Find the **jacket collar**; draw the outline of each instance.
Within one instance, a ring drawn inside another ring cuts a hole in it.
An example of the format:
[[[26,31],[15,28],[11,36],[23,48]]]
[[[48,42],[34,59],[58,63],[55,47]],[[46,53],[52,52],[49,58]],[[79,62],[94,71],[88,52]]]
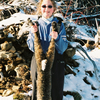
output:
[[[42,16],[42,20],[46,23],[48,24],[51,23],[54,17],[52,15],[51,17],[47,19]]]

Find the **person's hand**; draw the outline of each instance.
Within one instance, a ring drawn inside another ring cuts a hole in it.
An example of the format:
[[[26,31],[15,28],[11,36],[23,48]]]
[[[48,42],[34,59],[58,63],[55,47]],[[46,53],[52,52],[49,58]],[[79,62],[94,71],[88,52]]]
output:
[[[57,39],[58,35],[58,32],[54,31],[53,30],[50,34],[50,37],[51,35],[53,39]]]
[[[31,31],[32,33],[36,33],[38,30],[37,24],[35,23],[36,24],[31,26]]]

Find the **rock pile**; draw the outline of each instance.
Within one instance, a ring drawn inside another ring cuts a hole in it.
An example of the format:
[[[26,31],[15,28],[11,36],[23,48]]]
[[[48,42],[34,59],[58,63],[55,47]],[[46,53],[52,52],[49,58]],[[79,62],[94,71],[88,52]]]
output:
[[[13,24],[6,27],[0,30],[0,95],[5,96],[12,95],[10,94],[17,92],[15,91],[24,92],[22,91],[27,92],[32,89],[27,86],[30,84],[31,84],[30,71],[30,63],[32,55],[32,53],[28,48],[26,42],[27,36],[25,32],[24,34],[22,30],[21,36],[18,35],[19,30],[21,30],[21,28],[25,23],[24,24],[20,23],[21,24]]]

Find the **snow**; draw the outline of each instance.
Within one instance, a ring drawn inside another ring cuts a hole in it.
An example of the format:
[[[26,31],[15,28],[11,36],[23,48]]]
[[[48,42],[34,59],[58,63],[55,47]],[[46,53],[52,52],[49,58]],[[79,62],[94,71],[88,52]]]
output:
[[[99,89],[100,85],[99,81],[98,83],[95,76],[91,77],[88,77],[88,79],[92,85],[93,84],[96,88],[97,86],[98,90],[91,90],[91,85],[86,85],[88,84],[84,83],[83,78],[86,76],[84,72],[89,70],[90,72],[90,70],[93,71],[94,69],[94,68],[90,60],[86,58],[85,60],[77,51],[76,56],[75,54],[73,58],[76,59],[78,59],[76,60],[80,63],[79,67],[75,69],[74,70],[75,73],[76,71],[77,75],[75,76],[71,74],[65,76],[64,87],[64,91],[76,91],[81,94],[82,98],[82,100],[100,100],[100,96],[99,96],[100,91]],[[95,56],[100,54],[100,50],[96,48],[97,49],[95,49],[90,52],[88,52],[88,53],[95,62],[98,68],[100,67],[100,63],[99,60],[100,62],[100,57]],[[94,96],[93,96],[90,94],[98,95],[98,96],[99,97],[94,99]],[[77,73],[77,69],[80,71],[78,72]],[[69,98],[68,100],[70,100]]]
[[[0,100],[13,100],[13,95],[9,95],[11,96],[4,97],[0,96]]]
[[[94,68],[94,67],[91,61],[87,58],[85,54],[81,51],[82,55],[77,51],[76,50],[76,54],[73,56],[73,60],[74,59],[79,63],[79,67],[73,68],[73,70],[76,74],[77,73],[75,77],[73,74],[71,74],[65,75],[64,80],[64,91],[75,91],[79,93],[82,97],[82,100],[100,100],[100,82],[97,81],[95,74],[91,78],[90,76],[85,74],[85,71],[89,71],[93,72]],[[37,19],[37,15],[28,15],[23,13],[23,11],[20,12],[15,14],[13,14],[10,18],[0,21],[0,29],[4,27],[5,26],[15,23],[18,23],[24,20],[25,22],[29,16],[32,20],[36,20]],[[83,47],[87,52],[88,54],[91,58],[96,64],[98,69],[100,70],[100,49],[96,48],[91,51],[87,50],[86,47],[83,46]],[[84,38],[94,40],[94,38],[88,35],[87,34],[86,30],[87,30],[86,26],[82,26],[76,25],[77,29],[80,34],[76,34],[76,37],[80,37],[81,39]],[[0,96],[0,100],[13,100],[13,95],[9,95],[11,96],[5,97]],[[63,96],[63,100],[74,100],[73,96],[69,95],[65,95],[67,96]],[[87,84],[83,81],[84,77],[88,77],[87,78],[91,84]],[[92,90],[91,87],[92,85],[96,87],[98,89],[96,90]],[[72,45],[76,47],[77,43],[71,43]],[[29,95],[33,94],[31,92],[33,91],[30,91],[29,94]],[[91,28],[91,30],[95,30],[93,29]],[[82,56],[83,54],[84,56],[84,57]],[[74,24],[75,26],[75,23]],[[96,96],[98,97],[95,97]]]
[[[37,15],[31,16],[33,15],[24,14],[22,10],[21,12],[13,14],[10,18],[0,21],[0,29],[4,27],[5,26],[10,25],[16,23],[14,24],[19,23],[21,23],[21,21],[25,21],[29,18],[33,19],[31,20],[36,20],[37,19]]]

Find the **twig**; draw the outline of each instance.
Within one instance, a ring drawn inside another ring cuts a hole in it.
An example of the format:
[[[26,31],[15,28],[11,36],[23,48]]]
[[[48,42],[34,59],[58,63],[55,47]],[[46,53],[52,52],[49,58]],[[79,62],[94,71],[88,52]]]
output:
[[[84,59],[86,59],[84,55],[77,49],[78,52],[82,55]]]

